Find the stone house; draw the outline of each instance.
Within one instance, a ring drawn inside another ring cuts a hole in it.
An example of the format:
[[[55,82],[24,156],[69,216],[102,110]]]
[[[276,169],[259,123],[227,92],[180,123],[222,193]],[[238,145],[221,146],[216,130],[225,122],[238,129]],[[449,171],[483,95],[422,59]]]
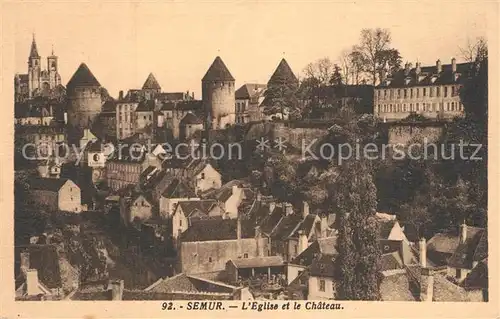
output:
[[[53,178],[47,178],[35,177],[30,179],[29,183],[30,185],[30,199],[34,201],[34,203],[43,206],[47,206],[54,211],[65,211],[78,213],[82,211],[81,194],[80,188],[75,183],[69,179],[61,178],[57,179]]]
[[[196,197],[194,191],[190,188],[183,182],[178,179],[179,178],[174,178],[169,185],[165,188],[160,197],[159,202],[159,211],[160,215],[164,218],[170,218],[173,214],[175,210],[177,203],[181,201],[191,201],[200,200],[200,198]]]
[[[215,200],[205,200],[195,199],[197,200],[180,201],[174,206],[176,206],[171,218],[172,226],[172,237],[176,239],[191,226],[192,221],[199,220],[208,219],[212,217],[221,217],[223,211]]]
[[[236,103],[235,107],[236,111],[236,124],[242,124],[247,123],[253,121],[258,121],[263,119],[262,111],[260,105],[264,99],[264,93],[267,86],[264,84],[251,84],[247,83],[240,87],[235,93],[235,97]]]
[[[148,154],[144,149],[133,149],[130,147],[120,147],[106,162],[106,176],[108,185],[114,192],[129,185],[137,185],[140,181],[141,174],[150,166],[161,168],[161,163],[160,159],[152,154]]]
[[[256,232],[252,225],[245,223],[241,223],[239,219],[226,219],[215,218],[205,220],[193,221],[190,226],[180,237],[180,245],[179,270],[190,274],[205,273],[225,270],[226,262],[232,259],[249,258],[265,256],[268,249],[268,241],[260,236],[260,232]]]
[[[197,131],[199,131],[203,130],[203,121],[197,116],[191,112],[188,112],[182,119],[179,124],[179,139],[182,140],[187,140],[191,138]]]
[[[463,282],[467,276],[477,265],[488,257],[488,244],[487,229],[469,226],[464,223],[460,226],[459,243],[453,254],[448,261],[448,276],[456,278],[458,282]]]
[[[154,204],[154,201],[148,193],[139,194],[132,198],[129,208],[129,215],[125,223],[130,223],[136,220],[144,221],[152,218],[155,214],[155,209],[157,209]]]
[[[374,104],[374,115],[384,121],[396,121],[406,118],[411,114],[418,114],[431,119],[451,119],[456,116],[463,115],[464,110],[459,95],[459,90],[473,63],[457,63],[454,57],[449,64],[443,65],[439,59],[434,66],[422,66],[418,61],[414,69],[409,62],[400,70],[388,76],[383,75],[380,84],[375,87]]]

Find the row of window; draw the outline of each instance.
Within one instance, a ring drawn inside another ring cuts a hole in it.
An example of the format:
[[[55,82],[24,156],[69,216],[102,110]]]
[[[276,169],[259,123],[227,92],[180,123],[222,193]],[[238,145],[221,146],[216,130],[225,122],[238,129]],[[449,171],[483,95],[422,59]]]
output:
[[[246,105],[246,101],[237,101],[236,104],[236,113],[240,113],[245,112]]]
[[[438,86],[431,86],[429,87],[406,88],[402,89],[401,88],[395,89],[381,89],[377,90],[377,96],[379,100],[382,99],[406,98],[410,98],[431,97],[441,97],[441,93],[444,97],[455,96],[458,94],[458,90],[456,86],[446,86],[442,87]]]
[[[133,173],[140,174],[141,170],[141,166],[137,165],[126,165],[115,163],[108,163],[108,169],[112,171],[116,171],[129,173]]]
[[[408,112],[417,112],[421,111],[426,112],[449,111],[455,112],[459,111],[463,111],[463,107],[462,103],[458,102],[441,102],[439,103],[413,103],[405,104],[407,103],[399,104],[381,104],[377,105],[377,109],[378,113],[385,113]]]

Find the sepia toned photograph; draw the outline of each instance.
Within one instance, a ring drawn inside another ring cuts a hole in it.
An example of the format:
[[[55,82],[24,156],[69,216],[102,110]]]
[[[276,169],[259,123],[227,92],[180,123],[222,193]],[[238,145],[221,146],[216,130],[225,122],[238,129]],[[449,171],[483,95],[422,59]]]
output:
[[[12,99],[13,130],[13,269],[1,278],[12,281],[14,301],[30,301],[157,301],[163,310],[174,310],[176,301],[201,301],[188,304],[189,309],[224,310],[224,301],[239,301],[240,311],[255,304],[255,311],[271,310],[276,301],[305,301],[305,310],[341,310],[345,301],[463,302],[490,303],[488,267],[488,56],[494,40],[488,37],[488,12],[497,11],[497,4],[478,2],[255,2],[182,2],[12,3],[3,5],[15,14],[9,18],[12,57],[3,57],[14,72],[2,72],[5,82],[13,83],[8,94]]]

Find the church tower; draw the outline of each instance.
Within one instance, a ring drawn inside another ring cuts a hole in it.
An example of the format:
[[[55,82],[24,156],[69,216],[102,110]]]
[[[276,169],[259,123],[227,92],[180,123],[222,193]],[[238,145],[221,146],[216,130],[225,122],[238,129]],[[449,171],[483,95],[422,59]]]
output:
[[[56,87],[61,84],[61,80],[60,76],[58,72],[58,57],[54,54],[54,50],[52,47],[52,50],[51,55],[47,57],[47,68],[49,76],[49,80],[50,88],[52,89]]]
[[[202,94],[203,106],[206,118],[206,125],[205,129],[222,129],[235,123],[235,80],[222,60],[218,55],[202,79]]]
[[[85,63],[82,63],[71,78],[67,85],[68,109],[67,113],[68,121],[68,141],[71,143],[76,143],[81,137],[84,129],[90,129],[92,126],[101,110],[102,103],[101,98],[101,86],[95,77]]]
[[[33,95],[33,90],[40,89],[41,83],[40,84],[41,73],[40,56],[38,53],[37,47],[34,34],[32,42],[30,53],[28,61],[28,79],[29,97],[31,98]]]

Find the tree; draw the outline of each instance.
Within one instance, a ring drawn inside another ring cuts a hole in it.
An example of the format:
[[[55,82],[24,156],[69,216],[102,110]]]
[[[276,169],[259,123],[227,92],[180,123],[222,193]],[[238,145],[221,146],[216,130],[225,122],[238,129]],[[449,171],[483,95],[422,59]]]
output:
[[[401,58],[397,50],[390,48],[391,40],[390,32],[386,29],[377,28],[375,29],[363,29],[361,32],[360,44],[356,46],[353,51],[358,55],[357,59],[363,64],[363,71],[367,72],[371,80],[371,84],[376,85],[378,82],[378,76],[381,69],[386,67],[386,64],[391,63],[393,68],[398,67],[401,63]]]
[[[343,85],[344,83],[340,68],[336,63],[334,66],[334,71],[331,77],[330,82],[332,85],[337,86]]]
[[[316,80],[315,82],[320,86],[325,86],[330,84],[332,77],[336,71],[336,67],[333,63],[328,57],[324,57],[312,63],[309,63],[304,70],[304,74],[306,79],[311,79],[311,78]]]
[[[377,70],[379,75],[383,72],[386,72],[390,74],[394,73],[401,68],[402,58],[398,50],[394,49],[386,49],[376,53],[376,57],[378,70]]]
[[[487,43],[486,39],[482,37],[478,37],[473,41],[468,37],[466,44],[459,48],[460,53],[463,59],[468,62],[474,62],[478,60],[483,60],[487,58],[488,52]]]
[[[263,111],[265,115],[269,115],[279,113],[283,116],[288,113],[289,118],[297,119],[301,117],[301,109],[296,95],[297,93],[297,86],[286,83],[281,83],[279,84],[274,84],[269,86],[265,92],[266,104]]]
[[[339,223],[337,247],[338,255],[336,259],[336,263],[340,282],[336,299],[345,300],[380,300],[379,283],[379,273],[380,251],[377,238],[378,226],[375,215],[376,209],[376,189],[366,163],[354,159],[342,165],[338,183],[339,187],[336,199],[339,210]]]

